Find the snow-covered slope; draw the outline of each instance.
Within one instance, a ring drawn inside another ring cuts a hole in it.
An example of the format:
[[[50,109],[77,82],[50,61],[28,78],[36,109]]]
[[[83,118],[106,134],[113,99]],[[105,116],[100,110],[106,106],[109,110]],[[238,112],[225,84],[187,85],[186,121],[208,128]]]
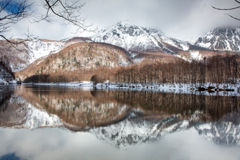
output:
[[[174,54],[174,51],[173,51],[167,47],[166,47],[165,43],[182,50],[188,50],[188,43],[186,42],[181,41],[166,37],[163,33],[155,29],[148,28],[142,27],[132,24],[127,21],[122,21],[108,28],[100,30],[97,34],[96,34],[91,37],[93,41],[112,44],[123,48],[129,51],[143,52],[144,51],[160,51],[172,54]]]
[[[204,36],[199,38],[195,43],[195,45],[213,50],[230,51],[240,51],[240,28],[217,28],[219,29],[215,29],[209,32]]]
[[[37,39],[34,39],[31,41],[26,42],[29,51],[30,59],[29,58],[30,63],[31,63],[37,59],[57,52],[60,51],[64,44],[64,42],[60,41],[53,41]]]
[[[46,56],[50,54],[55,53],[62,49],[63,46],[65,42],[63,41],[55,41],[45,40],[34,38],[36,39],[34,39],[30,41],[26,41],[16,46],[12,46],[12,45],[5,41],[0,41],[0,57],[4,57],[5,55],[9,61],[9,67],[11,67],[12,71],[15,72],[25,69],[27,66],[37,59]]]

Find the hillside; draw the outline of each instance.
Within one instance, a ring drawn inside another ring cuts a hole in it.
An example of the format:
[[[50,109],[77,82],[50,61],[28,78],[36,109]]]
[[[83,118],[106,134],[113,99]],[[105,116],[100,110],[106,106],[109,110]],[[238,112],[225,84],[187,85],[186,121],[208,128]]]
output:
[[[27,41],[24,41],[24,42],[17,45],[12,45],[5,41],[4,40],[0,41],[0,57],[4,56],[8,58],[10,63],[9,62],[9,67],[11,68],[13,72],[16,72],[24,69],[33,62],[38,59],[58,52],[63,49],[73,44],[78,43],[92,42],[91,39],[82,37],[74,37],[69,39],[61,40],[57,40],[39,39],[35,38],[31,40]],[[18,41],[16,42],[23,41],[20,39],[16,39],[12,41]]]
[[[132,60],[127,56],[128,54],[124,49],[111,45],[107,44],[95,43],[78,43],[67,47],[59,52],[51,55],[46,58],[39,59],[33,63],[25,69],[16,73],[16,78],[23,80],[34,75],[38,75],[42,74],[49,75],[49,74],[54,75],[69,75],[71,74],[74,79],[71,80],[75,81],[84,80],[83,77],[79,78],[80,74],[86,73],[87,70],[89,74],[100,68],[112,68],[122,66],[127,66],[132,64]],[[90,79],[84,79],[89,81]],[[80,73],[78,74],[75,73]]]

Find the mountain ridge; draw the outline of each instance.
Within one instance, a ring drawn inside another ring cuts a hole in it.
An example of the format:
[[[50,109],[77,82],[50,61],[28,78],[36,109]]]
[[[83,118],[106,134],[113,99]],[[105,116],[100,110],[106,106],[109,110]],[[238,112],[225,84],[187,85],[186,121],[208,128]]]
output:
[[[206,48],[213,50],[226,51],[235,51],[239,52],[240,50],[240,27],[235,27],[237,28],[231,27],[227,27],[225,28],[216,28],[206,33],[205,36],[201,37],[199,37],[197,41],[194,44],[194,45]]]
[[[128,51],[142,52],[147,51],[160,51],[172,54],[174,54],[174,52],[173,52],[164,45],[164,43],[167,43],[182,50],[186,50],[187,49],[189,44],[186,42],[166,37],[161,31],[151,28],[149,28],[138,26],[127,21],[121,21],[107,28],[100,30],[96,34],[91,37],[93,41],[98,42],[103,42],[108,43],[119,46],[126,49]]]

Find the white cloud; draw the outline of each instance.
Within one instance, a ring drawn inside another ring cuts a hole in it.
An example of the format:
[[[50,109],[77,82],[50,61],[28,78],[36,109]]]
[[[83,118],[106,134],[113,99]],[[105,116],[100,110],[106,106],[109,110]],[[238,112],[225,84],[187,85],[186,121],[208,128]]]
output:
[[[155,28],[161,30],[168,36],[184,40],[191,40],[203,35],[210,30],[222,26],[239,26],[240,22],[233,19],[223,14],[225,13],[229,13],[236,16],[240,15],[240,10],[232,11],[219,11],[212,8],[211,6],[226,8],[235,6],[238,4],[233,0],[171,0],[130,0],[88,0],[85,7],[82,10],[82,17],[87,16],[87,23],[90,24],[92,23],[100,28],[108,26],[122,20],[127,20],[138,25]],[[15,35],[15,37],[21,37],[24,32],[25,34],[28,28],[33,32],[33,34],[41,38],[50,39],[61,39],[76,36],[89,35],[85,33],[74,34],[76,30],[76,27],[71,25],[62,25],[62,20],[56,16],[52,16],[52,23],[48,23],[44,21],[37,23],[31,23],[26,19],[13,26],[11,31],[6,34],[8,36]],[[44,13],[43,8],[36,3],[31,7],[35,12],[33,13]]]

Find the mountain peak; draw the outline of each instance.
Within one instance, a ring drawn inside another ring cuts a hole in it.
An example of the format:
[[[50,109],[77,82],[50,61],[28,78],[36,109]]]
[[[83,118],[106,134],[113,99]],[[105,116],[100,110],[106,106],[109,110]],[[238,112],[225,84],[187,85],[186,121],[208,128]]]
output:
[[[132,24],[131,24],[129,20],[123,20],[119,22],[118,21],[117,25],[134,25]]]
[[[147,28],[136,25],[133,24],[126,20],[117,23],[108,28],[101,30],[96,34],[92,37],[92,40],[96,42],[107,43],[121,47],[127,50],[128,51],[140,52],[151,51],[159,51],[174,54],[174,52],[167,48],[164,43],[170,44],[170,45],[174,44],[174,47],[176,47],[180,49],[183,49],[178,41],[168,38],[161,32],[155,29]]]
[[[236,28],[228,27],[226,28],[218,28],[214,29],[209,32],[204,36],[199,38],[195,43],[195,45],[213,50],[230,51],[240,51],[239,42],[240,44],[240,28]]]

